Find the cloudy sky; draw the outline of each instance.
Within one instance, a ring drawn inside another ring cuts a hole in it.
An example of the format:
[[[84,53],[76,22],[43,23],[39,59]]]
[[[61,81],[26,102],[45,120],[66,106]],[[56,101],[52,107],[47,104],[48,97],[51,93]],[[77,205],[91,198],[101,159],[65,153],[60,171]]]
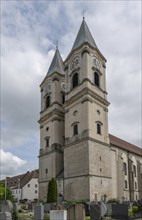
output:
[[[107,60],[107,83],[108,99],[111,104],[109,108],[109,131],[110,133],[136,145],[141,146],[141,58],[141,1],[100,1],[48,1],[36,0],[32,1],[12,0],[1,0],[1,97],[1,177],[14,175],[38,168],[39,136],[39,126],[37,122],[39,118],[40,106],[40,94],[39,85],[46,74],[54,54],[57,39],[59,43],[59,49],[64,60],[71,49],[82,21],[82,11],[85,10],[85,19],[94,38],[98,47]]]

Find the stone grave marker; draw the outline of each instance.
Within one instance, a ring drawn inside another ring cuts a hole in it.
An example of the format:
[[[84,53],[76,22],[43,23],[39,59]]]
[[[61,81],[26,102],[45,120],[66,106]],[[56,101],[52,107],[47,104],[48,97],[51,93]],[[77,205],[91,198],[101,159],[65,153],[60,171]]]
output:
[[[12,216],[10,212],[0,212],[0,220],[12,220]]]
[[[124,220],[128,219],[128,205],[126,204],[112,204],[112,213],[111,217],[117,219],[122,219],[120,220],[126,219]]]
[[[51,210],[50,213],[50,220],[67,220],[67,211],[65,210]]]
[[[77,219],[81,220],[85,220],[85,208],[83,204],[75,204],[71,206],[67,209],[67,220],[79,220]]]
[[[33,208],[33,204],[29,203],[31,204],[28,204],[28,210],[31,210],[32,212]]]
[[[104,216],[107,212],[107,208],[104,202],[101,202],[101,217],[105,217]]]
[[[5,202],[4,200],[1,204],[1,212],[11,212],[13,208],[13,205],[11,201],[7,200]]]
[[[43,220],[44,216],[44,206],[42,205],[35,205],[34,208],[34,220]]]
[[[90,216],[91,220],[100,220],[101,218],[101,206],[98,204],[90,204]]]

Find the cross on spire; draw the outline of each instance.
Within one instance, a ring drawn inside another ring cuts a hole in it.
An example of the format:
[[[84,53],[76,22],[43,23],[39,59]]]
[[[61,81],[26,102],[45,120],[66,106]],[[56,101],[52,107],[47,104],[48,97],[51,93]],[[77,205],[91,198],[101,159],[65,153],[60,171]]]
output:
[[[58,39],[56,42],[56,49],[58,49]]]
[[[83,17],[83,21],[85,19],[85,15],[86,11],[84,8],[82,12]]]

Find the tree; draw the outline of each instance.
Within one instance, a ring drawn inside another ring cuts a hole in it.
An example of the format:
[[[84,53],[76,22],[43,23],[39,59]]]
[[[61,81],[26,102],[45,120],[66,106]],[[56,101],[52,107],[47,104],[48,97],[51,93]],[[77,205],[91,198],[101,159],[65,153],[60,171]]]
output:
[[[5,184],[4,183],[0,183],[0,201],[1,201],[5,200]],[[10,188],[6,187],[6,200],[7,200],[13,201],[14,199],[14,197]]]
[[[47,203],[57,203],[57,193],[58,195],[57,188],[57,183],[55,178],[53,178],[49,181],[48,188],[47,199]]]

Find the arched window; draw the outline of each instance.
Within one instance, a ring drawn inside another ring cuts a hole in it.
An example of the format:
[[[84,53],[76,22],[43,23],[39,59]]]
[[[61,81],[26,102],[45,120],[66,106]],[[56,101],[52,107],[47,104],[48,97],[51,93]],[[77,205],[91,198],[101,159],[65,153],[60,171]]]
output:
[[[134,177],[136,177],[136,166],[134,164],[133,167]]]
[[[50,96],[47,96],[46,99],[46,107],[47,109],[50,105]]]
[[[94,74],[94,81],[95,85],[99,87],[100,85],[100,77],[98,73],[96,71]]]
[[[127,175],[127,165],[124,161],[123,166],[124,174]]]
[[[78,84],[78,73],[75,73],[72,78],[72,87],[75,88]]]
[[[97,123],[97,134],[101,134],[101,124],[99,123]]]
[[[73,127],[73,135],[77,135],[78,133],[78,124],[75,124]]]

